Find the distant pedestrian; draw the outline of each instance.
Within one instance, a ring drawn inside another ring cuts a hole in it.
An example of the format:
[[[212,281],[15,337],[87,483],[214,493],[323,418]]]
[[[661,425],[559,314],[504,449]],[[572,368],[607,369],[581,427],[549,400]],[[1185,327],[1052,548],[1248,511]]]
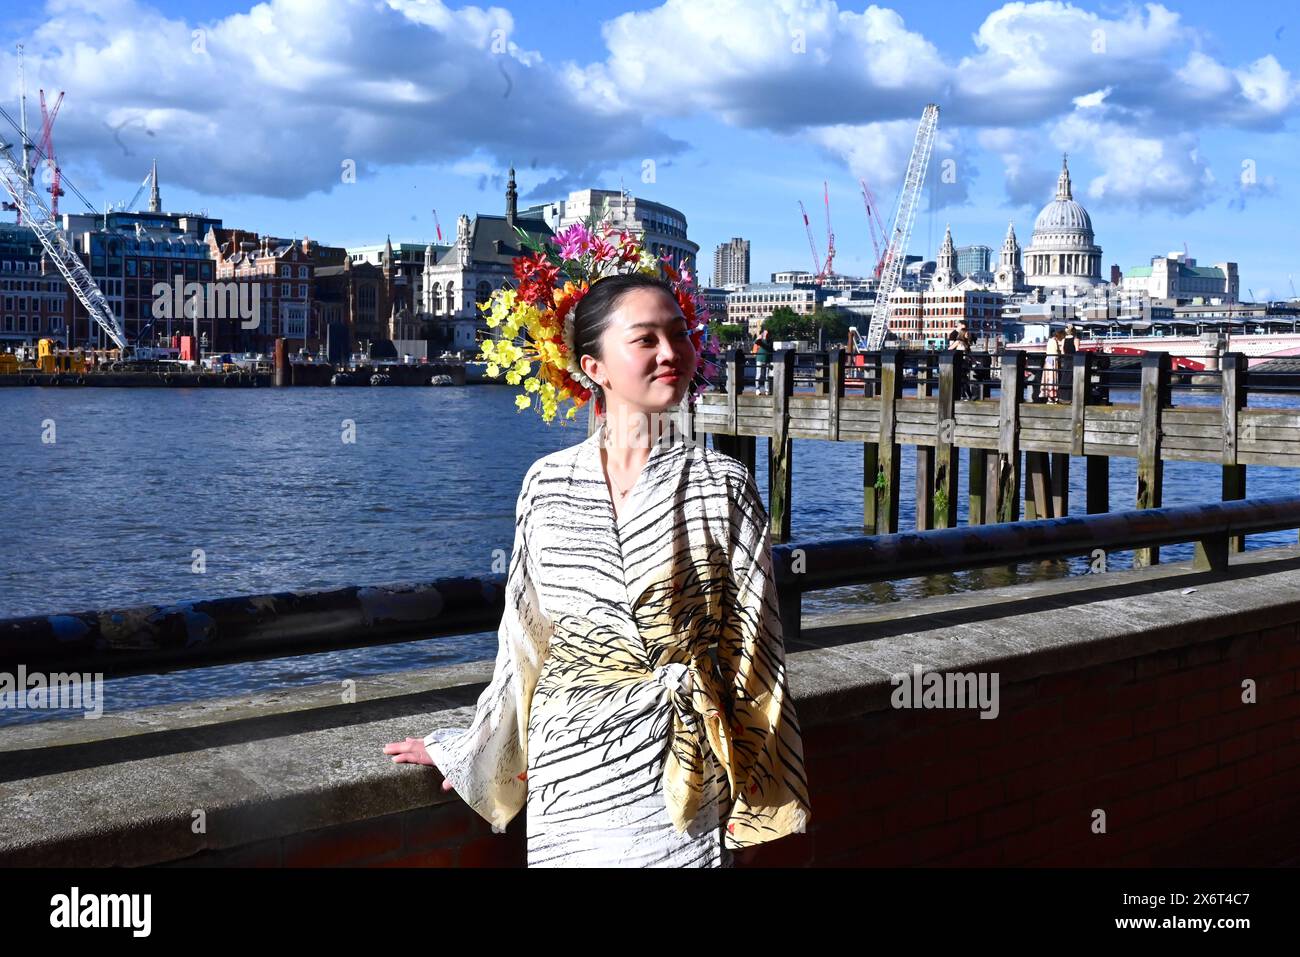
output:
[[[963,331],[959,333],[954,330],[954,337],[950,338],[950,350],[963,353],[963,360],[964,370],[961,376],[960,396],[961,400],[971,400],[977,398],[976,389],[971,380],[974,374],[972,358],[972,350],[973,342],[969,333]]]
[[[761,330],[755,345],[756,361],[756,375],[755,382],[757,395],[770,395],[769,371],[773,352],[773,341],[771,331],[765,327]]]
[[[1078,351],[1078,338],[1076,329],[1073,324],[1068,324],[1065,329],[1062,344],[1062,355],[1072,355]]]
[[[1063,352],[1063,342],[1066,332],[1062,329],[1054,331],[1048,339],[1046,344],[1043,371],[1040,390],[1041,397],[1048,403],[1055,404],[1059,403],[1059,369]]]

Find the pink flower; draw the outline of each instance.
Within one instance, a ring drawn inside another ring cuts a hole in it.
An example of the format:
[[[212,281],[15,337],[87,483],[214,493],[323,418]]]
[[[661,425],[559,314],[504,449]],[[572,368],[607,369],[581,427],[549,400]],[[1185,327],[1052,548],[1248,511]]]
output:
[[[600,263],[612,260],[617,256],[617,249],[604,239],[600,238],[593,241],[591,247],[595,262]]]
[[[590,250],[592,245],[592,236],[581,223],[576,223],[555,235],[554,239],[558,245],[560,255],[563,259],[570,260],[579,258]]]

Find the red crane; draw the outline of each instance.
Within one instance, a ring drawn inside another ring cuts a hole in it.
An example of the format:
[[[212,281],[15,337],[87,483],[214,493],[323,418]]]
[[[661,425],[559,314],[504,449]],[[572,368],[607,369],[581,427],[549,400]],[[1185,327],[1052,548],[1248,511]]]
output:
[[[439,221],[437,216],[436,209],[432,210],[434,216],[438,242],[442,243],[442,235]]]
[[[50,207],[53,219],[57,219],[59,198],[66,193],[61,187],[61,171],[57,163],[52,136],[52,128],[64,97],[64,92],[60,91],[52,109],[48,108],[43,88],[38,91],[42,115],[42,149],[45,155],[46,170],[51,171],[48,189],[52,196]]]
[[[822,267],[812,233],[810,222],[808,216],[801,200],[798,201],[812,254],[816,275],[820,276],[822,272]]]
[[[831,226],[829,202],[828,186],[824,180],[824,198],[827,226],[827,253],[824,265],[820,259],[812,232],[809,218],[802,201],[798,201],[812,254],[815,270],[814,282],[819,285],[828,276],[832,273],[835,253],[835,245],[834,234]]]
[[[860,179],[861,187],[873,245],[876,261],[873,271],[874,278],[879,279],[883,265],[884,256],[882,246],[887,234],[883,222],[880,218],[878,201],[864,180]]]
[[[818,282],[833,274],[833,264],[835,253],[835,238],[831,224],[828,185],[824,180],[824,197],[827,231],[827,254],[821,275],[818,278]]]

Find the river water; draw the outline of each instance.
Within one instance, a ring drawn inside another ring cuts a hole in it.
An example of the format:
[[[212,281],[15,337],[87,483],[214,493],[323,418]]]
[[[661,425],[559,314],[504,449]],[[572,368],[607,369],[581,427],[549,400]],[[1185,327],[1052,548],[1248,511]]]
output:
[[[535,458],[586,438],[585,409],[570,425],[546,427],[532,411],[515,412],[513,388],[480,384],[461,388],[327,389],[101,389],[5,388],[0,394],[0,617],[172,602],[184,599],[491,573],[495,551],[511,549],[515,503],[523,476]],[[495,656],[496,633],[488,633],[121,679],[104,684],[107,710],[319,683]],[[792,540],[862,534],[862,453],[859,444],[794,441]],[[831,590],[805,596],[805,614],[1087,571],[1086,558],[1065,561]],[[1166,462],[1163,504],[1172,506],[1219,499],[1220,471],[1212,464]],[[1251,497],[1293,494],[1299,477],[1290,469],[1252,466],[1247,481]],[[1135,487],[1135,459],[1111,462],[1111,507],[1132,508]],[[914,452],[903,447],[900,528],[914,528]],[[1083,460],[1074,459],[1071,470],[1071,513],[1082,513],[1085,499]],[[56,710],[0,709],[0,725],[59,716]],[[1248,537],[1247,548],[1296,543],[1295,531]],[[1290,406],[1296,398],[1251,396],[1251,406]],[[1165,562],[1190,558],[1192,545],[1161,549]],[[758,480],[766,497],[766,442],[759,441]],[[959,515],[965,524],[967,460],[963,453]],[[1179,404],[1214,404],[1215,395],[1178,396]],[[1111,570],[1131,565],[1130,552],[1107,557]],[[195,572],[194,550],[202,549],[206,568]],[[1114,403],[1136,401],[1132,394],[1114,393]]]

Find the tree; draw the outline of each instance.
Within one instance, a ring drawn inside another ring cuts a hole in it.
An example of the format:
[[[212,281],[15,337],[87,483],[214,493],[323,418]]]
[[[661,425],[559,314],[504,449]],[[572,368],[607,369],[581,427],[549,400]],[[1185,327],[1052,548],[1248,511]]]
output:
[[[711,334],[722,350],[742,342],[747,338],[747,332],[744,326],[738,323],[720,323],[718,324],[711,324],[710,329]]]
[[[781,306],[776,308],[763,323],[763,327],[769,330],[775,340],[785,340],[801,338],[803,327],[800,317],[789,306]]]

